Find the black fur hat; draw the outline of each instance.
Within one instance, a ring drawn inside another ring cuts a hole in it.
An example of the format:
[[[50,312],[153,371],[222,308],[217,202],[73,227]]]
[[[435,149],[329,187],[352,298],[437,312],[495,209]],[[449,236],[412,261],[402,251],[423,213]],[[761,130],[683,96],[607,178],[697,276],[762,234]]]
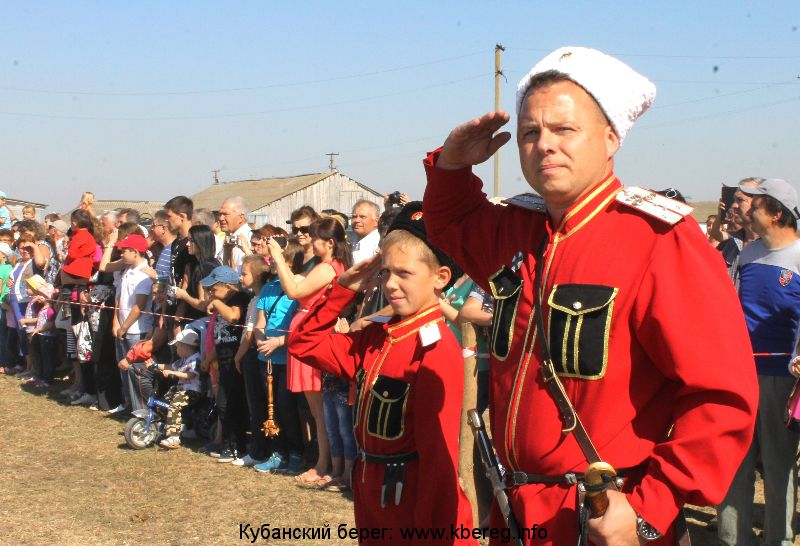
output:
[[[452,258],[430,243],[428,240],[426,228],[423,217],[422,202],[418,201],[413,201],[406,204],[402,209],[388,229],[387,234],[398,229],[405,230],[421,240],[429,247],[434,254],[441,265],[447,267],[451,270],[451,279],[444,289],[447,290],[463,275],[463,271]]]

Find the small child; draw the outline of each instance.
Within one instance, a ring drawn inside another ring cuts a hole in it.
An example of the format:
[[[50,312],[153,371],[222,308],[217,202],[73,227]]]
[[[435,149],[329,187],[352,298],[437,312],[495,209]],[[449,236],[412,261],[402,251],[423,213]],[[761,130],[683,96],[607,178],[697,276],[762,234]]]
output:
[[[30,332],[31,336],[30,340],[34,355],[38,358],[38,377],[31,382],[31,386],[38,388],[48,388],[53,380],[54,371],[58,361],[57,334],[55,327],[55,311],[51,301],[55,289],[39,275],[35,275],[26,280],[33,293],[33,304],[28,307],[36,309],[35,322]]]
[[[314,367],[356,381],[355,435],[360,451],[353,473],[354,506],[356,527],[389,529],[396,538],[401,528],[432,529],[473,528],[470,504],[459,485],[457,469],[459,436],[464,377],[461,350],[453,334],[446,326],[439,304],[439,296],[450,284],[455,265],[451,259],[427,243],[421,203],[415,202],[405,206],[382,243],[382,254],[361,262],[344,273],[322,304],[314,308],[290,336],[288,353]],[[338,316],[379,271],[394,316],[386,323],[371,323],[358,332],[331,333]],[[476,540],[465,538],[436,543],[478,544]],[[361,544],[378,544],[384,541],[373,540]]]
[[[246,453],[247,432],[249,420],[244,381],[235,364],[235,356],[240,346],[243,335],[243,327],[250,296],[239,290],[239,276],[231,267],[219,266],[200,282],[206,290],[208,301],[208,312],[211,313],[214,326],[209,332],[213,337],[214,347],[218,369],[219,385],[224,396],[224,404],[218,404],[223,436],[225,447],[216,460],[221,463],[230,463]]]
[[[36,208],[31,205],[25,205],[22,210],[23,220],[36,220]]]
[[[50,313],[49,320],[51,328],[54,315],[47,299],[40,294],[39,289],[47,283],[40,275],[33,275],[25,279],[24,288],[29,299],[23,316],[17,321],[19,327],[26,337],[26,346],[28,350],[26,357],[26,370],[17,377],[24,378],[24,383],[41,387],[42,365],[42,359],[38,342],[35,337],[37,328],[40,324],[44,326],[48,321],[48,312]]]
[[[177,378],[178,383],[170,388],[165,396],[165,400],[170,406],[167,415],[167,426],[165,430],[166,437],[158,443],[161,447],[173,449],[181,446],[180,436],[182,425],[181,411],[197,402],[201,396],[200,378],[198,369],[200,337],[197,331],[189,328],[184,328],[169,345],[175,345],[179,359],[172,363],[170,369],[162,364],[157,365],[158,369],[165,378],[173,377]]]
[[[258,315],[258,297],[269,274],[268,266],[263,256],[254,254],[245,257],[242,263],[239,278],[242,289],[250,291],[255,295],[248,304],[245,320],[245,328],[239,348],[234,358],[235,367],[243,377],[249,413],[250,440],[247,454],[243,454],[231,463],[235,466],[251,467],[266,461],[269,455],[269,443],[262,429],[263,422],[267,419],[265,375],[261,373],[253,331]]]
[[[13,213],[7,208],[6,203],[6,194],[4,191],[0,191],[0,229],[11,229],[12,223],[15,219]]]

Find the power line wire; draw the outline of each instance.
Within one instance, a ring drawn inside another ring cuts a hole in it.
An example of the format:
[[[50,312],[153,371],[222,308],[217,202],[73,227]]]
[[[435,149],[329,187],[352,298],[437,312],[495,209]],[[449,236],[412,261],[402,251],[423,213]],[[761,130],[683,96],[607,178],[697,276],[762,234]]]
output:
[[[402,145],[409,144],[438,139],[443,143],[443,135],[439,134],[412,139],[393,142],[372,146],[349,149],[341,149],[340,154],[352,154],[367,151],[371,151],[386,148],[390,148]],[[319,160],[319,154],[312,156],[289,160],[273,161],[255,164],[244,167],[225,167],[224,172],[248,171],[260,168],[277,165],[300,163],[316,160]]]
[[[759,60],[800,59],[800,55],[776,56],[737,56],[715,55],[675,55],[663,54],[610,52],[606,54],[613,56],[627,57],[663,58],[682,59],[726,60]],[[551,49],[506,46],[506,49],[525,51],[532,51],[550,53]]]
[[[387,98],[456,84],[487,77],[487,73],[477,75],[416,88],[409,89],[386,94],[313,105],[283,108],[261,111],[230,113],[211,115],[187,116],[137,117],[114,117],[80,116],[41,114],[26,112],[14,112],[0,111],[2,115],[22,117],[29,117],[45,119],[56,119],[94,121],[170,121],[216,119],[225,118],[256,116],[278,113],[324,108]]]
[[[106,96],[171,96],[230,93],[310,85],[369,77],[458,60],[486,53],[486,51],[478,51],[466,54],[385,69],[327,78],[290,82],[280,82],[267,85],[201,90],[167,91],[99,91],[77,90],[60,90],[13,87],[6,86],[0,87],[0,91],[19,92],[40,94],[61,95]]]
[[[795,97],[790,99],[786,99],[758,105],[752,107],[723,111],[700,116],[675,120],[669,122],[641,127],[641,129],[650,129],[667,127],[689,122],[700,121],[711,118],[730,115],[734,115],[764,108],[800,101],[800,97]]]
[[[650,109],[653,110],[667,108],[689,104],[703,102],[731,96],[740,95],[768,89],[783,85],[783,82],[770,85],[766,85],[749,89],[719,94],[682,101],[660,105],[657,104]]]

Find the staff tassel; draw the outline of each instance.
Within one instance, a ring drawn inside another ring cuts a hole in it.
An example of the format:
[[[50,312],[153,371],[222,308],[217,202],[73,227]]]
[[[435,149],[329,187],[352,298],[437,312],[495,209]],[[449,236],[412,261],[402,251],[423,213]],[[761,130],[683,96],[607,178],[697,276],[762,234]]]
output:
[[[275,437],[279,435],[280,429],[277,423],[274,419],[274,404],[273,385],[272,364],[271,359],[268,358],[266,375],[268,399],[267,410],[267,418],[262,427],[262,430],[267,438]]]

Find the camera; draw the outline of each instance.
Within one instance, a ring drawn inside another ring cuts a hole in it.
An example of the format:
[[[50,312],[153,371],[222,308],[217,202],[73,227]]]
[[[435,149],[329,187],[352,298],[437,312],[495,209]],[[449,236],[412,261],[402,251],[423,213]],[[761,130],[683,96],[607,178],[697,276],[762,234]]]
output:
[[[401,193],[400,191],[396,191],[392,193],[391,193],[388,198],[388,204],[392,206],[400,206],[401,204],[400,197],[401,199]]]
[[[176,294],[177,287],[171,284],[165,285],[164,293],[167,303],[171,305],[176,303],[177,299]]]
[[[239,237],[236,235],[228,235],[225,240],[225,244],[235,246],[239,244]]]
[[[282,236],[274,236],[270,238],[275,241],[282,249],[287,247],[287,238]]]

